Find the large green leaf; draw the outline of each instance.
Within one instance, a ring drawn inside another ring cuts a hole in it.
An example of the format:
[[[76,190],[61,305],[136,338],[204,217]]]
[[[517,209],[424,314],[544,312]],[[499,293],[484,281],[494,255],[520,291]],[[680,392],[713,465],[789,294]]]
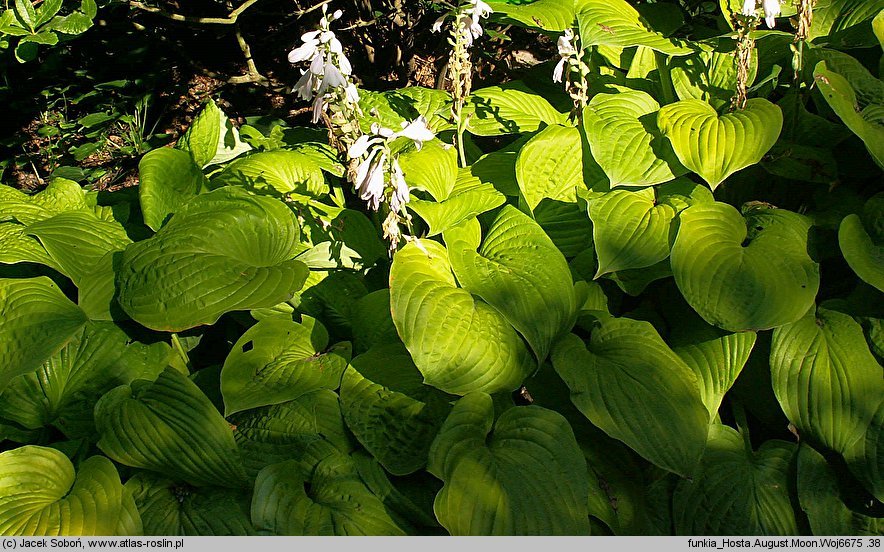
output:
[[[329,189],[320,166],[312,157],[301,152],[284,150],[275,150],[253,154],[235,161],[227,166],[212,182],[213,186],[239,186],[262,192],[276,192],[306,203],[311,198],[315,198],[327,193]]]
[[[273,306],[289,298],[301,287],[307,276],[306,265],[292,258],[299,252],[297,221],[288,207],[274,199],[253,196],[237,188],[224,188],[197,197],[182,208],[154,237],[130,245],[125,251],[117,278],[120,305],[134,320],[154,330],[179,331],[204,324],[212,324],[223,314],[230,311]]]
[[[597,278],[607,273],[653,266],[669,256],[678,214],[689,205],[699,203],[711,203],[714,199],[707,189],[684,178],[657,188],[648,188],[637,191],[615,190],[600,194],[594,194],[589,197],[588,210],[590,218],[593,222],[593,238],[598,261]]]
[[[762,98],[751,98],[745,109],[720,115],[706,102],[694,99],[684,100],[664,106],[658,111],[657,123],[660,130],[669,140],[676,155],[683,165],[703,178],[713,190],[733,173],[759,162],[765,153],[773,146],[780,134],[783,123],[782,112],[779,107]]]
[[[674,89],[681,100],[698,99],[709,103],[717,110],[725,108],[730,102],[737,84],[737,65],[734,52],[721,52],[704,50],[691,55],[673,59],[669,69]],[[753,49],[746,85],[752,86],[757,68],[757,49]]]
[[[709,430],[709,440],[699,473],[691,480],[682,480],[678,485],[673,496],[673,512],[676,535],[798,535],[799,531],[790,496],[790,466],[796,445],[778,440],[766,440],[755,453],[745,445],[742,437],[731,427],[715,424]]]
[[[101,456],[94,456],[82,462],[77,472],[69,459],[60,450],[37,446],[26,446],[0,453],[0,535],[12,536],[116,535],[124,507],[123,487],[116,469],[110,460]]]
[[[93,274],[100,261],[108,252],[124,250],[128,244],[132,243],[123,227],[117,222],[103,220],[88,211],[80,210],[64,212],[29,225],[26,232],[39,239],[47,251],[61,268],[64,273],[71,278],[76,285],[80,286]]]
[[[800,507],[807,516],[813,535],[851,536],[866,535],[884,535],[884,522],[879,518],[874,518],[852,510],[844,503],[836,474],[821,454],[806,444],[802,444],[799,448],[797,462],[797,491]]]
[[[429,225],[428,236],[435,236],[464,221],[502,205],[506,198],[491,185],[471,175],[469,169],[464,169],[458,172],[453,189],[445,200],[437,202],[422,200],[415,198],[409,202],[408,207],[420,216]]]
[[[449,258],[457,280],[464,289],[480,297],[505,317],[507,321],[521,333],[532,348],[539,363],[544,362],[552,344],[561,334],[570,330],[574,322],[577,308],[572,279],[566,260],[542,229],[529,217],[511,206],[505,206],[491,224],[479,249],[459,240],[449,244]]]
[[[208,189],[208,181],[197,164],[186,151],[169,148],[158,148],[147,153],[139,163],[139,199],[145,224],[155,231],[159,230],[169,216],[177,211],[183,204]]]
[[[568,115],[559,112],[544,98],[531,90],[520,81],[514,81],[504,85],[485,88],[473,92],[465,114],[470,116],[467,126],[467,131],[480,136],[489,136],[537,131],[545,126],[564,123]]]
[[[838,230],[838,241],[844,258],[857,275],[865,282],[884,292],[884,245],[876,244],[864,227],[860,216],[856,214],[850,214],[842,220]]]
[[[238,131],[221,109],[217,107],[213,99],[209,99],[204,108],[190,126],[179,142],[177,147],[190,153],[195,163],[200,167],[226,162],[250,150],[252,146],[240,140]]]
[[[862,91],[854,88],[844,76],[828,69],[826,61],[820,61],[814,69],[814,76],[815,82],[829,106],[854,133],[862,139],[871,155],[880,166],[884,168],[884,97],[865,98],[863,102],[859,101],[858,94]]]
[[[582,0],[537,0],[532,2],[492,1],[487,2],[496,15],[501,15],[518,22],[521,26],[540,29],[547,31],[562,31],[573,27],[576,15],[577,7]]]
[[[649,94],[639,91],[626,91],[616,94],[597,94],[592,99],[584,112],[585,130],[594,159],[602,168],[610,181],[610,186],[648,186],[669,181],[687,172],[677,159],[669,142],[664,139],[656,125],[656,113],[661,107]]]
[[[557,125],[551,125],[533,136],[519,151],[515,166],[517,183],[531,211],[544,199],[549,199],[572,203],[576,201],[576,190],[583,182],[582,147],[580,133],[576,128]]]
[[[709,323],[729,331],[762,330],[793,322],[802,317],[813,304],[819,287],[819,265],[808,255],[808,242],[811,223],[806,217],[781,209],[771,209],[760,206],[749,208],[744,218],[733,206],[717,202],[692,206],[681,213],[678,234],[671,252],[671,266],[679,289],[689,304]]]
[[[5,264],[30,263],[36,263],[45,265],[61,272],[61,267],[53,260],[39,241],[27,235],[26,226],[13,222],[0,222],[0,263]]]
[[[415,364],[423,375],[426,383],[449,393],[461,395],[474,391],[513,391],[536,366],[527,347],[513,328],[498,311],[457,286],[446,249],[436,242],[422,240],[421,247],[411,242],[395,254],[390,274],[391,307],[394,323],[399,335],[411,354]]]
[[[851,470],[873,495],[880,501],[884,501],[884,399],[882,399],[873,413],[873,417],[863,438],[857,441],[844,455]]]
[[[95,404],[95,421],[100,437],[98,447],[111,458],[125,465],[148,469],[199,486],[213,485],[228,487],[238,487],[244,484],[246,478],[231,428],[211,402],[190,379],[171,368],[166,368],[154,382],[138,380],[129,385],[119,386],[106,394]]]
[[[881,367],[868,349],[861,326],[851,316],[821,307],[815,310],[811,309],[800,321],[774,329],[770,361],[773,388],[784,412],[799,431],[810,439],[843,453],[864,436],[884,391]]]
[[[552,364],[570,389],[572,402],[596,426],[612,437],[622,441],[646,459],[663,468],[684,476],[691,476],[704,452],[710,415],[701,400],[697,378],[692,370],[667,346],[648,322],[607,317],[595,320],[588,345],[573,333],[561,339],[552,352]]]
[[[22,375],[12,380],[7,388],[0,396],[0,416],[31,429],[53,424],[70,438],[90,437],[94,434],[93,411],[95,403],[105,392],[138,378],[153,379],[165,368],[172,349],[163,342],[148,346],[137,343],[129,344],[130,338],[113,323],[87,323],[67,344],[34,372]]]
[[[591,251],[593,246],[592,235],[592,225],[585,206],[582,201],[575,203],[569,203],[552,200],[542,200],[533,211],[534,219],[552,241],[556,248],[567,258],[572,258],[586,251]]]
[[[871,21],[884,7],[884,0],[818,0],[813,7],[813,24],[810,28],[808,39],[817,43],[832,44],[836,47],[872,47],[875,43]]]
[[[259,321],[241,336],[226,359],[221,374],[221,389],[224,399],[226,415],[252,408],[285,402],[317,389],[335,389],[340,385],[341,377],[350,359],[350,345],[346,341],[328,349],[329,336],[322,324],[304,316],[304,324],[299,324],[284,318],[271,318]]]
[[[398,89],[376,92],[368,90],[359,90],[360,98],[359,105],[364,113],[376,113],[376,117],[362,117],[359,121],[363,133],[370,133],[372,123],[377,122],[382,126],[394,130],[400,130],[404,123],[409,123],[422,114],[428,121],[428,127],[435,133],[454,128],[450,121],[450,107],[451,97],[449,93],[443,90],[415,86]]]
[[[312,471],[295,461],[289,461],[268,466],[258,474],[252,501],[251,516],[256,529],[278,535],[312,536],[359,535],[375,536],[404,534],[389,515],[380,499],[370,492],[360,478],[351,457],[338,453],[333,453],[321,460]]]
[[[309,445],[315,441],[326,440],[343,452],[349,452],[355,447],[345,425],[338,396],[332,390],[318,389],[300,396],[294,400],[266,407],[256,408],[233,415],[230,420],[234,427],[234,436],[243,458],[247,472],[253,477],[266,466],[304,455]]]
[[[249,518],[249,495],[239,490],[213,487],[196,488],[149,472],[138,472],[126,482],[125,487],[133,496],[143,524],[144,535],[171,536],[242,536],[255,534]]]
[[[618,47],[643,46],[662,53],[677,56],[690,54],[695,50],[681,41],[666,37],[649,26],[637,10],[624,0],[581,0],[579,12],[577,16],[580,30],[581,44],[584,48],[591,46],[611,46]]]
[[[374,348],[355,358],[344,374],[341,384],[341,405],[344,418],[349,428],[366,449],[393,475],[407,475],[424,467],[431,443],[449,410],[447,398],[444,394],[422,383],[422,377],[404,347],[398,343]]]
[[[458,400],[431,447],[428,470],[446,483],[436,498],[434,508],[439,522],[454,536],[533,535],[584,535],[589,533],[587,502],[588,490],[585,461],[569,424],[561,414],[538,406],[512,408],[503,413],[495,423],[493,402],[490,396],[482,393],[472,393]]]
[[[0,184],[0,222],[14,221],[26,225],[45,219],[62,212],[90,208],[86,201],[85,192],[76,182],[61,178],[57,178],[52,180],[46,188],[40,192],[30,196],[16,189]]]
[[[45,276],[28,279],[0,279],[0,320],[4,321],[0,329],[0,391],[4,390],[13,378],[36,370],[41,364],[58,351],[78,332],[87,321],[86,315],[61,292],[55,283]]]
[[[425,190],[438,202],[448,199],[455,187],[455,183],[458,177],[457,150],[449,145],[443,143],[439,140],[433,140],[424,144],[420,150],[408,152],[400,155],[398,159],[408,185],[413,189]]]

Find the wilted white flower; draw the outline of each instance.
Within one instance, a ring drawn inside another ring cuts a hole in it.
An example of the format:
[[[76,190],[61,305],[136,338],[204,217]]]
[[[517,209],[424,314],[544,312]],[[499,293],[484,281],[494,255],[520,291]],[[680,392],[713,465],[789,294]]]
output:
[[[761,0],[766,24],[770,28],[775,28],[775,19],[781,14],[781,9],[780,0]],[[753,16],[757,14],[758,0],[744,0],[741,12],[744,15],[749,16]]]
[[[387,158],[386,152],[381,149],[376,149],[365,159],[360,164],[357,170],[356,182],[355,183],[361,199],[365,200],[371,210],[377,211],[384,196],[385,167]]]
[[[402,206],[408,203],[410,199],[410,192],[409,187],[405,180],[404,174],[398,161],[398,158],[392,160],[391,167],[390,178],[393,189],[390,201],[390,207],[392,211],[399,212]]]
[[[474,40],[485,34],[480,22],[481,18],[486,18],[494,11],[488,4],[481,0],[470,0],[469,4],[463,8],[461,12],[456,14],[456,23],[457,31],[467,48],[471,46]],[[432,32],[439,32],[448,14],[440,17],[436,20],[431,28]]]
[[[570,29],[565,29],[563,36],[559,37],[557,44],[560,59],[553,72],[553,81],[558,83],[562,82],[565,66],[570,57],[577,54],[577,51],[571,42],[574,38],[573,30],[569,28]]]

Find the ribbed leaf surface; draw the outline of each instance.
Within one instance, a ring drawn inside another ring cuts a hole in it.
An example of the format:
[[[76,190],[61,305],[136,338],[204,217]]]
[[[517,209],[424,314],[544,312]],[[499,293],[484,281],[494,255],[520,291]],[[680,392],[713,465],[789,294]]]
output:
[[[208,189],[208,181],[189,153],[183,150],[168,148],[158,148],[147,153],[139,163],[139,199],[145,224],[156,232],[160,229],[169,215],[173,214],[188,201]]]
[[[534,210],[542,200],[547,199],[571,203],[576,202],[576,188],[583,185],[582,145],[579,131],[575,128],[558,125],[551,125],[533,136],[521,149],[518,154],[515,167],[517,181],[522,194],[530,208]]]
[[[474,91],[470,97],[469,107],[471,114],[467,127],[467,131],[480,136],[489,136],[538,131],[544,126],[564,123],[568,116],[557,111],[546,99],[532,91],[519,81],[514,81],[502,86],[494,86]]]

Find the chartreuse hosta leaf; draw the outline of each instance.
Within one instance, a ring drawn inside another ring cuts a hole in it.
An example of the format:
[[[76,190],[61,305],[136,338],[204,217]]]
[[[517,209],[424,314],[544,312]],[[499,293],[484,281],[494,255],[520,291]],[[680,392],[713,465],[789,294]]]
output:
[[[83,209],[92,210],[86,201],[85,191],[75,182],[62,178],[54,178],[45,189],[38,193],[30,196],[16,189],[0,184],[0,222],[14,221],[26,225],[45,219],[62,212]]]
[[[415,86],[380,92],[366,90],[359,90],[360,97],[359,104],[364,113],[376,112],[377,116],[359,118],[363,132],[368,133],[373,122],[378,122],[382,126],[397,131],[406,123],[411,122],[422,114],[428,121],[428,127],[435,133],[454,128],[449,118],[451,97],[449,93],[442,90]]]
[[[487,2],[496,15],[501,15],[518,22],[522,27],[536,28],[548,31],[561,31],[573,27],[577,6],[584,0],[538,0],[531,2],[491,1]]]
[[[157,474],[139,471],[125,483],[125,487],[133,496],[142,521],[144,535],[182,536],[239,536],[256,534],[249,516],[249,495],[242,490],[212,487],[195,488],[183,483],[177,482]]]
[[[212,186],[239,186],[263,192],[272,191],[283,194],[306,203],[311,198],[319,197],[329,191],[320,165],[310,156],[299,151],[275,150],[250,155],[236,160],[225,167],[224,171],[213,179]]]
[[[650,323],[623,318],[618,319],[605,315],[594,321],[589,344],[572,334],[566,336],[557,343],[552,353],[553,366],[569,387],[572,402],[594,424],[610,436],[623,442],[652,463],[680,475],[689,476],[694,472],[705,447],[710,414],[701,400],[696,374],[663,341]]]
[[[538,406],[518,407],[507,410],[495,421],[492,397],[483,393],[472,393],[458,400],[430,449],[428,471],[445,482],[444,486],[436,497],[434,508],[438,521],[454,536],[548,535],[584,535],[589,533],[587,502],[588,490],[585,461],[569,424],[561,414]]]
[[[211,485],[237,488],[245,483],[246,476],[231,429],[212,403],[192,381],[174,369],[168,368],[153,382],[138,380],[129,385],[120,386],[106,393],[95,405],[95,422],[100,438],[97,446],[108,456],[125,465],[148,469],[199,486]]]
[[[424,144],[420,150],[407,152],[399,156],[399,162],[407,182],[412,189],[426,190],[437,202],[443,201],[451,195],[458,177],[457,150],[449,145],[443,143],[439,140],[433,140]]]
[[[54,282],[45,276],[28,279],[0,279],[0,320],[4,321],[0,329],[0,393],[4,390],[13,378],[34,371],[45,361],[61,349],[83,326],[87,321],[86,315],[64,295]]]
[[[470,116],[467,126],[467,131],[480,136],[489,136],[537,131],[545,126],[565,123],[567,115],[559,112],[542,96],[532,91],[520,81],[514,81],[504,85],[485,88],[473,92],[468,105]]]
[[[880,501],[884,501],[884,399],[881,399],[874,411],[872,419],[865,433],[864,437],[859,440],[843,454],[851,470],[872,494]]]
[[[391,309],[396,329],[427,384],[449,393],[461,395],[474,391],[496,392],[515,390],[536,367],[535,361],[519,335],[499,312],[467,291],[457,287],[446,249],[436,242],[423,240],[420,247],[412,243],[399,250],[394,257],[390,275]]]
[[[211,98],[190,126],[185,134],[179,142],[177,147],[190,153],[195,163],[200,167],[226,162],[251,149],[248,144],[240,140],[238,131],[232,124],[228,118]]]
[[[688,172],[679,162],[669,142],[665,140],[656,125],[656,113],[661,107],[648,93],[638,91],[626,91],[616,94],[596,94],[584,111],[584,125],[593,157],[606,173],[612,188],[619,186],[648,186],[668,181]]]
[[[346,429],[338,396],[332,390],[318,389],[307,393],[293,400],[270,406],[252,409],[234,415],[229,419],[234,428],[234,435],[247,471],[252,478],[262,469],[268,465],[303,456],[309,445],[315,441],[325,440],[343,452],[349,452],[356,446]]]
[[[312,467],[293,460],[268,466],[259,473],[255,485],[251,508],[252,522],[257,530],[277,535],[308,536],[356,535],[377,536],[405,535],[403,531],[390,516],[380,499],[372,493],[361,480],[351,457],[337,452],[331,452]]]
[[[190,199],[208,190],[208,181],[189,153],[178,149],[166,148],[157,148],[147,153],[139,163],[139,200],[145,224],[156,232],[161,228],[166,219]]]
[[[708,324],[693,312],[686,304],[683,309],[673,312],[671,330],[668,341],[673,350],[697,375],[701,398],[706,406],[711,418],[715,419],[724,396],[731,388],[747,362],[752,351],[757,337],[756,333],[747,331],[733,333],[724,331]]]
[[[480,297],[505,317],[507,321],[521,333],[532,348],[539,363],[544,361],[554,340],[573,326],[577,306],[570,271],[564,257],[538,224],[512,206],[505,206],[491,224],[480,247],[460,241],[449,243],[449,258],[457,280],[464,289]]]
[[[749,208],[744,217],[733,207],[724,203],[696,204],[681,213],[678,234],[671,252],[671,266],[678,287],[687,302],[709,323],[729,331],[762,330],[793,322],[802,317],[813,304],[819,287],[819,265],[808,255],[808,237],[812,226],[808,218],[786,210],[758,207]]]
[[[879,166],[884,167],[884,97],[868,95],[860,102],[858,96],[864,91],[855,89],[847,79],[839,73],[829,70],[825,61],[820,61],[814,69],[814,79],[824,98],[832,109],[841,119],[847,127],[863,140],[869,152]],[[866,72],[868,76],[880,83]]]
[[[853,511],[843,501],[836,473],[821,454],[806,444],[802,444],[798,449],[797,470],[797,491],[800,507],[807,516],[813,535],[835,535],[839,536],[880,535],[884,534],[884,520]]]
[[[698,472],[693,479],[680,481],[673,496],[673,515],[676,535],[797,535],[799,531],[790,496],[790,465],[796,448],[794,444],[778,440],[767,440],[754,453],[735,429],[714,423],[709,430],[709,441]]]
[[[670,70],[673,87],[681,100],[696,99],[708,102],[716,109],[725,108],[730,101],[737,82],[737,67],[733,52],[704,51],[697,52],[692,55],[675,58],[671,63]],[[751,86],[757,69],[757,50],[753,48],[747,84]]]
[[[458,170],[454,186],[449,195],[445,200],[437,202],[422,200],[413,197],[407,206],[420,216],[429,226],[427,236],[435,236],[464,221],[502,205],[505,201],[505,196],[495,189],[493,185],[471,175],[469,168]]]
[[[124,250],[132,241],[120,223],[99,219],[95,214],[85,210],[78,210],[60,213],[52,217],[29,225],[26,230],[27,234],[38,238],[47,251],[62,269],[63,273],[70,277],[77,285],[82,285],[93,272],[101,260],[108,252]]]
[[[225,312],[273,306],[289,298],[301,287],[307,276],[307,266],[293,258],[299,251],[299,230],[294,215],[286,205],[274,199],[254,196],[235,188],[224,188],[196,197],[180,209],[154,237],[132,244],[125,250],[117,277],[120,307],[136,321],[154,330],[180,331],[204,324],[212,324]]]
[[[588,212],[593,224],[593,237],[598,263],[596,278],[608,273],[653,266],[668,257],[675,230],[674,226],[679,213],[690,205],[700,203],[710,203],[714,201],[712,194],[704,187],[685,179],[680,179],[656,188],[648,188],[637,191],[615,190],[598,194],[591,194],[588,198]]]
[[[838,240],[841,251],[848,264],[860,278],[884,293],[884,243],[876,243],[864,227],[862,219],[856,214],[850,214],[841,221],[838,231]]]
[[[678,40],[665,37],[648,26],[637,10],[624,0],[580,0],[577,18],[580,30],[581,46],[585,48],[591,46],[613,46],[617,47],[644,46],[653,50],[674,56],[687,55],[695,50]]]
[[[137,343],[129,344],[130,338],[114,324],[90,322],[69,341],[63,349],[43,363],[36,371],[14,378],[0,397],[0,416],[29,428],[38,428],[52,423],[70,438],[86,437],[94,434],[93,414],[94,404],[105,392],[138,378],[153,379],[166,367],[171,350],[164,342],[148,346]]]
[[[547,199],[572,203],[576,201],[576,188],[583,185],[582,145],[579,131],[575,128],[552,124],[535,135],[519,151],[515,166],[517,182],[529,208],[533,211],[543,199]]]
[[[826,446],[843,453],[864,436],[884,391],[881,367],[868,349],[861,326],[851,316],[821,307],[815,310],[811,309],[799,321],[774,329],[770,361],[773,388],[784,412],[801,433]]]
[[[94,456],[83,461],[76,471],[68,457],[56,449],[37,446],[23,446],[0,454],[0,535],[13,536],[116,535],[126,513],[125,494],[118,474],[112,462],[103,456]],[[138,532],[141,524],[136,520],[121,526]]]
[[[446,394],[423,384],[422,377],[404,347],[397,343],[376,347],[355,358],[344,374],[341,384],[341,405],[344,418],[349,428],[366,449],[393,475],[407,475],[424,467],[430,445],[449,410]]]
[[[383,502],[391,516],[401,528],[409,534],[424,535],[430,531],[434,534],[438,534],[437,530],[440,526],[433,511],[433,501],[443,483],[424,470],[408,478],[397,478],[393,481],[378,461],[371,455],[362,451],[357,451],[351,455],[360,477],[371,491]]]
[[[679,160],[683,165],[703,178],[713,190],[733,173],[759,162],[775,143],[780,134],[783,123],[782,112],[779,107],[762,98],[751,98],[745,109],[720,115],[707,103],[698,99],[683,100],[665,106],[658,111],[657,124],[660,130],[668,139]]]
[[[347,341],[328,349],[329,336],[322,324],[305,316],[302,325],[285,318],[270,318],[259,321],[241,336],[226,359],[221,374],[221,391],[224,398],[226,415],[252,408],[285,402],[317,389],[336,389],[350,359],[350,346]]]
[[[46,251],[39,241],[27,235],[26,226],[15,222],[0,222],[0,263],[5,264],[30,263],[42,264],[61,272],[61,268]]]

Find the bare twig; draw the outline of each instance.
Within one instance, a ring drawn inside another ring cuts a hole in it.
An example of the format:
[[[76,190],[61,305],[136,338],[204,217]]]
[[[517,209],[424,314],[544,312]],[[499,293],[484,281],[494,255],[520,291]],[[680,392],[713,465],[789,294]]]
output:
[[[160,8],[147,5],[137,0],[130,0],[129,5],[134,8],[151,13],[156,14],[171,20],[199,24],[208,24],[231,25],[237,24],[238,16],[260,0],[247,0],[238,7],[230,12],[226,18],[189,16],[169,12]]]

